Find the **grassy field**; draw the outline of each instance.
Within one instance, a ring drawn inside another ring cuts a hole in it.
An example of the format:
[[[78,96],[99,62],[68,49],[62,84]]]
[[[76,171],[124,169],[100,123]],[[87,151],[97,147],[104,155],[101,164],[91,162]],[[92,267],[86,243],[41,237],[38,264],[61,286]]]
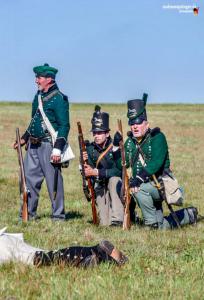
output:
[[[132,225],[131,231],[123,231],[119,228],[104,228],[96,227],[91,224],[91,205],[85,201],[82,191],[80,175],[78,169],[78,154],[79,156],[76,121],[80,120],[82,124],[86,138],[91,138],[89,131],[91,126],[90,120],[95,105],[81,104],[72,104],[70,108],[71,123],[70,142],[76,155],[76,159],[72,161],[69,168],[64,170],[65,202],[68,218],[67,222],[57,222],[53,223],[50,219],[50,204],[45,184],[41,192],[38,210],[40,220],[21,225],[18,221],[19,199],[17,155],[11,146],[15,138],[15,129],[18,125],[22,134],[30,120],[31,104],[9,103],[0,103],[0,163],[1,167],[0,178],[0,228],[7,226],[9,232],[23,232],[26,240],[33,245],[42,248],[51,249],[80,244],[87,245],[92,245],[103,239],[109,239],[129,256],[129,263],[121,268],[104,264],[94,269],[83,270],[72,267],[64,268],[58,266],[46,267],[37,269],[16,263],[7,264],[0,266],[0,299],[118,299],[204,299],[204,222],[200,222],[195,226],[186,227],[178,231],[149,231]],[[204,215],[204,105],[148,105],[148,117],[152,127],[159,126],[167,136],[169,145],[172,168],[185,192],[185,206],[193,205],[198,207],[200,213]],[[116,129],[118,117],[123,120],[124,133],[127,129],[126,105],[102,105],[103,110],[109,112],[111,117],[110,124],[113,133]]]

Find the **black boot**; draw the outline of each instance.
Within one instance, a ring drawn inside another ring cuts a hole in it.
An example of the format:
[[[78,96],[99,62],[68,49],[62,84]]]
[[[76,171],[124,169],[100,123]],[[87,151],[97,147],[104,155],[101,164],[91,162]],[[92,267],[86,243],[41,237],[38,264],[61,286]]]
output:
[[[188,212],[189,220],[189,224],[196,224],[197,222],[198,211],[196,207],[188,207],[187,209],[186,207],[187,214]]]
[[[149,229],[153,230],[157,230],[159,227],[158,223],[152,223],[154,224],[150,224],[146,226],[150,228]]]

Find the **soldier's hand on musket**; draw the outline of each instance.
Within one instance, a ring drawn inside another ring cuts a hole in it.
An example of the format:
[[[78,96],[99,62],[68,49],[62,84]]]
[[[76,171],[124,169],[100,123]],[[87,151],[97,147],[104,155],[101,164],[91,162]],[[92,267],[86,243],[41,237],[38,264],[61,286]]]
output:
[[[94,168],[93,169],[90,165],[86,164],[84,166],[85,172],[85,176],[88,177],[94,176],[98,176],[98,169]]]
[[[129,184],[130,190],[132,193],[137,193],[139,191],[139,187],[141,183],[141,179],[140,181],[137,177],[135,178],[131,177],[129,180]]]
[[[130,188],[130,192],[133,193],[137,193],[139,190],[139,188],[137,187],[132,187],[134,188]]]
[[[88,155],[86,151],[83,151],[83,161],[87,161],[88,159]]]
[[[118,131],[117,131],[114,136],[113,143],[114,146],[118,147],[120,145],[120,141],[122,141],[122,136],[120,132]]]
[[[17,141],[15,141],[12,146],[14,150],[15,149],[16,150],[18,146],[18,145]],[[26,143],[24,139],[20,139],[20,143],[21,147],[25,145]]]

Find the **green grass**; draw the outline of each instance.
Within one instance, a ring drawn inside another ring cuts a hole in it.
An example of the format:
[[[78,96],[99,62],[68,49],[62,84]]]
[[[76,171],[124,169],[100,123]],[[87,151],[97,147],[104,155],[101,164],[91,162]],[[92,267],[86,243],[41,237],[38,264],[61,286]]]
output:
[[[53,249],[73,245],[92,245],[103,239],[109,239],[129,256],[129,263],[121,268],[104,264],[94,269],[83,270],[72,267],[63,268],[59,266],[46,267],[37,269],[16,263],[7,264],[0,266],[0,299],[204,299],[204,287],[203,283],[204,271],[204,223],[200,222],[195,226],[186,227],[178,231],[150,231],[133,226],[129,232],[116,228],[106,228],[96,227],[91,224],[91,208],[84,198],[82,191],[80,175],[78,169],[78,146],[76,121],[81,121],[86,138],[91,138],[90,129],[91,125],[90,121],[95,105],[79,104],[70,104],[71,123],[70,142],[77,158],[72,161],[69,168],[63,170],[65,190],[65,203],[69,218],[68,222],[60,223],[53,223],[49,218],[51,210],[49,199],[45,184],[42,189],[39,202],[38,213],[41,218],[37,221],[24,224],[18,222],[19,199],[18,182],[18,169],[17,156],[11,146],[15,138],[15,128],[19,126],[22,134],[29,121],[31,108],[29,104],[1,103],[0,108],[0,163],[1,167],[0,180],[0,228],[8,226],[8,232],[23,232],[26,241],[35,246],[47,249]],[[193,205],[198,207],[199,211],[204,214],[204,112],[204,105],[149,105],[148,112],[151,127],[159,126],[167,136],[169,144],[171,161],[174,172],[185,190],[186,201],[185,206]],[[102,109],[110,113],[111,118],[110,125],[113,133],[117,128],[117,118],[121,118],[123,122],[124,132],[128,130],[126,114],[126,105],[103,104]]]

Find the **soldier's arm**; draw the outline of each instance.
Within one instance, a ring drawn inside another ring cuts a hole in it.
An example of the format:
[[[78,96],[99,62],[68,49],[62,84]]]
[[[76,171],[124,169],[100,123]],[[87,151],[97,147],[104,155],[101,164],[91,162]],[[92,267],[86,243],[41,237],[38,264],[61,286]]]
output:
[[[36,94],[32,103],[32,109],[31,118],[33,118],[38,108],[38,103],[37,94]],[[28,140],[30,135],[30,127],[32,120],[31,121],[28,127],[22,136],[21,139],[25,141],[26,144]]]
[[[57,138],[55,143],[54,148],[58,149],[62,151],[67,141],[68,134],[70,129],[69,116],[69,105],[68,98],[65,96],[61,94],[58,94],[54,97],[58,98],[56,100],[55,110],[54,111],[56,120],[58,127],[57,132],[58,130],[58,133]]]
[[[159,133],[152,138],[152,145],[151,160],[149,160],[144,168],[144,170],[148,172],[151,176],[152,175],[156,173],[161,169],[165,162],[165,160],[168,154],[168,147],[165,135],[163,133]]]
[[[90,142],[86,140],[85,142],[87,155],[88,155],[88,159],[87,163],[90,167],[94,168],[96,167],[96,163],[95,163],[93,155],[94,151],[94,149],[93,145],[89,143]]]
[[[117,177],[121,177],[122,175],[121,169],[117,168],[115,164],[112,168],[106,169],[108,168],[103,168],[98,170],[98,175],[100,179],[105,178],[109,179],[110,178],[115,176]]]
[[[113,147],[113,158],[115,162],[116,167],[120,170],[122,170],[122,161],[120,148],[118,146],[114,146],[116,147]],[[125,150],[125,154],[126,166],[128,169],[130,166],[130,150],[128,146],[129,138],[128,138],[125,143],[124,146]]]
[[[130,187],[139,187],[143,182],[147,182],[152,175],[156,173],[163,167],[168,154],[168,147],[166,139],[164,134],[162,133],[158,133],[152,138],[152,142],[151,147],[152,147],[151,158],[150,160],[146,162],[146,164],[132,181],[130,184]]]

